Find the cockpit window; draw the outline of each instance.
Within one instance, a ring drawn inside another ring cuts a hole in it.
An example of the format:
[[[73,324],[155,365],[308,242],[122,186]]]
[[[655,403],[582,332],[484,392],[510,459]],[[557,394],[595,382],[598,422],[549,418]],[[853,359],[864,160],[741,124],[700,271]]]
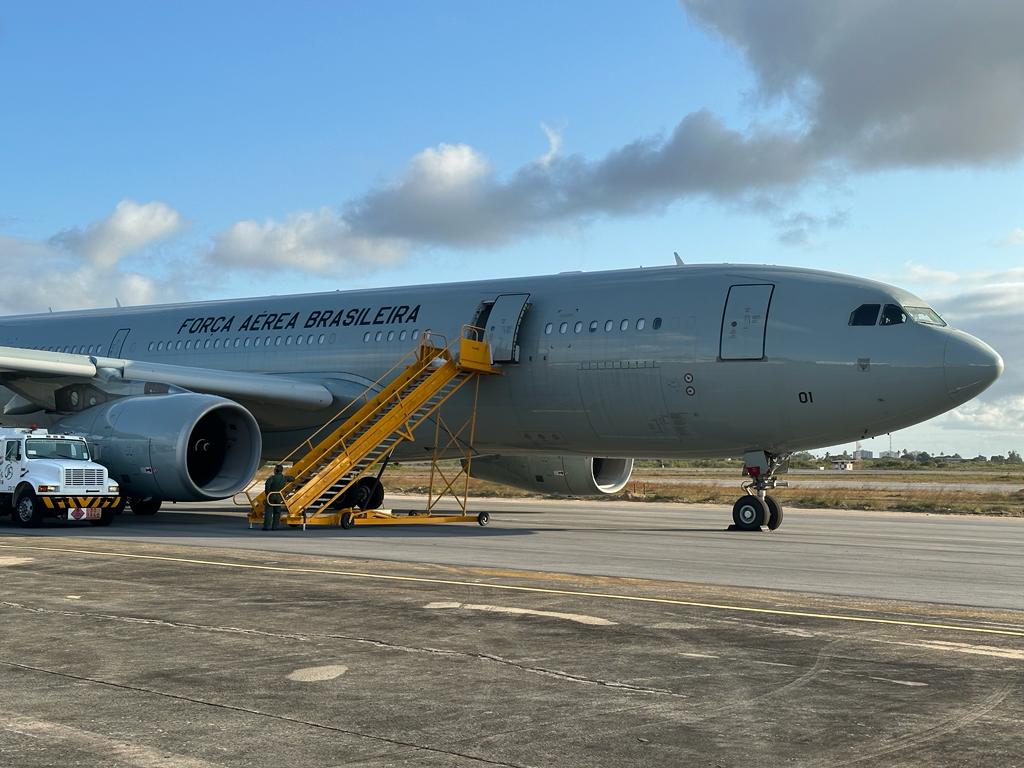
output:
[[[880,323],[882,326],[902,324],[906,322],[907,318],[906,314],[900,306],[893,304],[888,304],[883,307]]]
[[[853,311],[850,316],[849,323],[850,326],[872,326],[876,325],[881,305],[879,304],[863,304]]]
[[[947,326],[946,322],[933,310],[927,307],[919,307],[907,306],[903,308],[914,322],[921,324],[941,326]]]

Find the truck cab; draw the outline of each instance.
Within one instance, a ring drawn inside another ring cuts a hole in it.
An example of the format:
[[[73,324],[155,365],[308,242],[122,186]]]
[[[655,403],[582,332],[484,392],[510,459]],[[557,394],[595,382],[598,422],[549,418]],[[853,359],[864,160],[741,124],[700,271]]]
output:
[[[36,527],[47,517],[71,521],[87,521],[94,525],[109,525],[124,505],[118,484],[110,479],[104,467],[92,461],[88,444],[82,437],[51,433],[42,429],[18,429],[0,428],[0,514],[10,514],[14,523],[26,527]]]

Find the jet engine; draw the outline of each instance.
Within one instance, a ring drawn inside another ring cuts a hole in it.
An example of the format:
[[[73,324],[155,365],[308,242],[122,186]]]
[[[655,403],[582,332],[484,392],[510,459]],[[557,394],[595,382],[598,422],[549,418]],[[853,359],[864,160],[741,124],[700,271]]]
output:
[[[561,496],[597,496],[617,493],[622,490],[630,478],[633,466],[633,459],[574,456],[533,455],[529,456],[489,456],[473,459],[470,474],[477,478],[532,491]]]
[[[186,392],[121,398],[94,407],[59,422],[55,427],[65,432],[84,435],[94,448],[94,460],[107,467],[111,477],[119,482],[124,495],[178,501],[216,500],[228,497],[245,488],[259,466],[262,447],[261,435],[257,422],[247,409],[232,401],[218,396]]]

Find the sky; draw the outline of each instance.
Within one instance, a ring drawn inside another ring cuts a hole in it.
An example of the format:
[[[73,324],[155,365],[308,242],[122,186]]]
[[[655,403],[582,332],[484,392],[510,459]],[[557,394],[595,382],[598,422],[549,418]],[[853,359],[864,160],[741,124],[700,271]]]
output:
[[[949,414],[892,435],[893,447],[972,455],[1024,450],[1024,194],[1024,6],[1013,0],[728,0],[416,2],[48,2],[0,5],[0,262],[4,267],[0,314],[130,304],[397,285],[670,264],[675,250],[689,263],[746,262],[821,268],[895,283],[926,298],[951,323],[991,343],[1007,361],[1004,377],[981,397]],[[887,436],[863,446],[888,449]]]

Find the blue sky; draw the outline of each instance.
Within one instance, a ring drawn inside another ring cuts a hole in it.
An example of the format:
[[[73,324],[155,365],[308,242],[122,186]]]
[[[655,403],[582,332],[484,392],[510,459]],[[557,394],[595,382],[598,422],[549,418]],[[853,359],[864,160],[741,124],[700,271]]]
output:
[[[0,304],[6,313],[93,303],[91,286],[114,285],[123,304],[671,263],[674,249],[688,261],[743,261],[818,267],[878,278],[918,291],[967,330],[1003,341],[1008,368],[1024,356],[1005,329],[1017,319],[1024,248],[1024,50],[1008,30],[1024,28],[1022,13],[1005,3],[943,4],[785,0],[773,5],[746,0],[629,3],[575,2],[48,3],[8,4],[0,12],[0,258],[37,262],[39,274],[72,275],[80,289],[55,297],[27,282]],[[979,404],[894,438],[898,446],[991,453],[1024,448],[1024,379],[1008,374]],[[711,167],[686,176],[705,156]]]

